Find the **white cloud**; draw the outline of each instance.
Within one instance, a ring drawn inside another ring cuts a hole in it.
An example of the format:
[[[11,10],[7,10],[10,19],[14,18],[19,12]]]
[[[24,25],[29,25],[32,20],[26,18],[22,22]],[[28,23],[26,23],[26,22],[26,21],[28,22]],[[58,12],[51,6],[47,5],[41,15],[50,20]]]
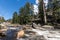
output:
[[[36,5],[34,5],[34,10],[33,10],[35,15],[38,14],[38,6]]]
[[[39,2],[39,0],[36,0],[36,4],[40,3]]]
[[[44,2],[47,6],[48,1],[49,0],[44,0]]]
[[[48,0],[44,0],[45,3],[48,3]]]

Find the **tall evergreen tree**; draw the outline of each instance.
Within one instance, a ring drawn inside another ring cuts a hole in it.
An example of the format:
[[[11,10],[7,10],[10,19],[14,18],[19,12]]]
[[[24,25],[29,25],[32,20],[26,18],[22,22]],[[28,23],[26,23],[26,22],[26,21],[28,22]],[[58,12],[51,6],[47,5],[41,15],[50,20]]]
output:
[[[60,1],[56,0],[53,2],[53,14],[56,22],[59,18],[60,21],[60,5],[59,7],[60,2],[59,4]]]
[[[21,8],[19,11],[19,22],[20,24],[24,24],[24,22],[25,16],[24,18],[25,13],[25,9],[26,8],[22,7]]]
[[[60,0],[48,0],[48,9],[46,10],[50,9],[48,10],[51,11],[53,15],[51,16],[55,17],[53,19],[56,23],[58,18],[59,20],[60,18],[60,5],[59,7],[60,2],[59,4]]]
[[[12,23],[18,23],[18,16],[17,12],[14,12],[13,14]]]
[[[5,22],[5,21],[4,17],[1,17],[0,20],[0,22]]]
[[[25,7],[22,7],[19,11],[19,18],[21,22],[19,23],[22,24],[26,24],[30,22],[31,15],[31,11],[30,4],[28,1],[24,6]]]
[[[39,13],[39,18],[41,19],[41,23],[42,23],[44,19],[43,12],[43,4],[42,0],[39,0],[39,7],[38,5]]]
[[[45,23],[46,24],[47,23],[46,16],[45,7],[44,0],[39,0],[39,7],[38,5],[39,13],[39,18],[41,19],[41,23]]]

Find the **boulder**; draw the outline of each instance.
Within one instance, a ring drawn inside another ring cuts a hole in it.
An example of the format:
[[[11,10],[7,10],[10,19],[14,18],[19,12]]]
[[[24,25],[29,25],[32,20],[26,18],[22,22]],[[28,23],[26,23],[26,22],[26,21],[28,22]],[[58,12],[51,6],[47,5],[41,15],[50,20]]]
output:
[[[41,24],[38,24],[39,27],[41,27]]]
[[[36,23],[32,23],[32,28],[36,29],[38,26]]]
[[[24,37],[24,33],[25,35],[24,30],[19,30],[21,31],[17,32],[17,39],[20,38]]]
[[[50,29],[54,29],[54,27],[49,25],[45,25],[41,27],[44,27],[42,28]]]
[[[44,36],[39,35],[41,36],[35,36],[37,35],[27,38],[27,40],[46,40],[44,37]]]

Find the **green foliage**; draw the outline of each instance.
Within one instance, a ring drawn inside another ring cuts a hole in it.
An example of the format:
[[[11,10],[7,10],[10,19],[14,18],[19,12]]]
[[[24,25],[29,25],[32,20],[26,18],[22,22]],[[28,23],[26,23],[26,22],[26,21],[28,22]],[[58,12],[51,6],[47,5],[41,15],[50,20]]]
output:
[[[5,20],[3,16],[0,20],[0,22],[5,22]]]
[[[59,3],[60,1],[55,0],[53,3],[53,12],[55,19],[55,20],[60,19],[60,8]]]
[[[8,22],[12,23],[12,19],[8,19],[8,20],[5,21]]]
[[[18,23],[18,16],[17,12],[14,12],[13,16],[12,23]]]
[[[39,0],[39,7],[38,5],[39,13],[39,17],[41,20],[42,23],[44,20],[44,16],[43,5],[43,0]]]
[[[30,3],[27,2],[25,6],[21,8],[19,12],[20,12],[19,16],[20,22],[20,24],[26,24],[30,22],[30,17],[31,19],[30,15],[31,17],[30,12],[31,9],[30,8]]]
[[[26,24],[30,22],[31,22],[32,14],[30,6],[31,8],[31,6],[29,2],[27,2],[24,6],[23,8],[22,6],[20,10],[19,8],[19,14],[18,16],[17,12],[14,12],[12,22],[13,23]]]
[[[0,24],[0,28],[1,30],[1,26]]]
[[[52,12],[53,16],[52,14],[54,22],[57,22],[58,19],[60,19],[60,2],[59,4],[60,0],[55,0],[49,3],[51,3],[50,5],[48,2],[48,6],[49,4],[51,8],[49,8],[47,5],[48,9],[47,7],[48,13],[49,11]],[[50,0],[48,0],[48,1],[49,1]],[[51,7],[51,6],[52,6],[53,7]]]

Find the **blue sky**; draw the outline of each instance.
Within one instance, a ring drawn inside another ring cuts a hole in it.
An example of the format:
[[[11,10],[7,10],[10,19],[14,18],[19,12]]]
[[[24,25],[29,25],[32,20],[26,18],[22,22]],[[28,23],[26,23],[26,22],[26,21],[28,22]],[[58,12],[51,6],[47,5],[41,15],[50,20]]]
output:
[[[12,18],[12,16],[15,11],[19,12],[19,9],[23,6],[24,6],[27,1],[31,3],[35,3],[35,0],[0,0],[0,16],[3,16],[6,20]]]

